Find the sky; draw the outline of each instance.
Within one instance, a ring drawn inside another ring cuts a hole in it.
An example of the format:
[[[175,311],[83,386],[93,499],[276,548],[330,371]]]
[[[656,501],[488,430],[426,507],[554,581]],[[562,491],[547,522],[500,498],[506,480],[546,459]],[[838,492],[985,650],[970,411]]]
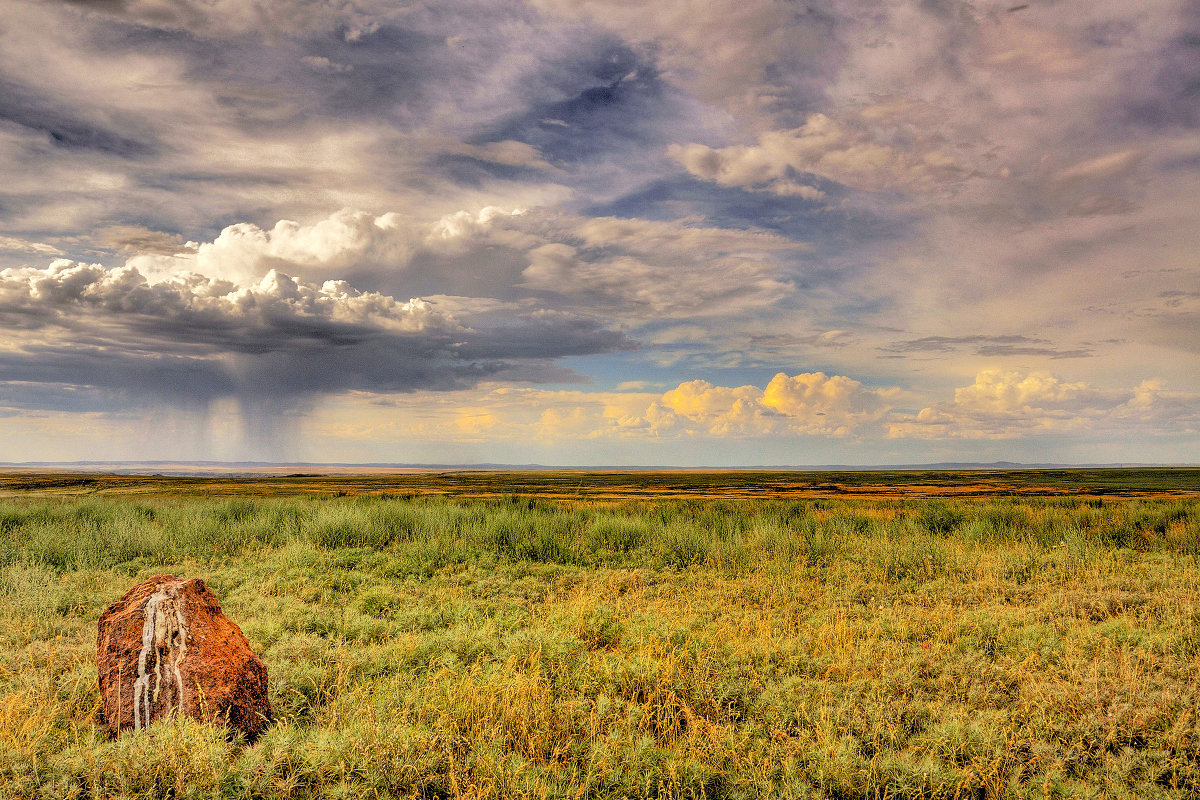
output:
[[[153,460],[725,466],[1017,461],[1067,463],[1200,463],[1200,3],[1193,0],[658,0],[0,0],[0,461]]]

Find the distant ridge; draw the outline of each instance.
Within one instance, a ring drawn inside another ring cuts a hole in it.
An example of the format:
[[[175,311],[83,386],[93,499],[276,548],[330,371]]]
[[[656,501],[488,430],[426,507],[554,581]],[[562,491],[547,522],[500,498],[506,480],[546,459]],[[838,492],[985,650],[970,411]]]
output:
[[[279,477],[385,473],[468,471],[647,471],[725,472],[730,471],[861,472],[880,471],[981,471],[1179,468],[1196,468],[1200,465],[1180,463],[1026,463],[1006,461],[986,462],[940,462],[916,464],[856,465],[833,464],[813,465],[678,466],[672,465],[635,466],[511,464],[489,463],[458,464],[420,463],[334,463],[245,461],[234,462],[212,461],[74,461],[68,462],[34,461],[28,462],[0,462],[0,470],[9,471],[31,470],[40,471],[99,472],[114,474],[188,476],[223,476],[235,477],[258,475]]]

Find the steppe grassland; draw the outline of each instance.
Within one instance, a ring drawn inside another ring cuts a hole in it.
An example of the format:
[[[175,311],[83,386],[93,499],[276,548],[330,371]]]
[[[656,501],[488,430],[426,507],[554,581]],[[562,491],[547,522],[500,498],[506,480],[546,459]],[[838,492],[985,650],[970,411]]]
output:
[[[358,498],[214,499],[16,498],[0,504],[0,797],[910,797],[1193,797],[1200,793],[1200,504],[1195,500],[980,499],[743,501],[649,500],[597,503],[530,499]],[[278,724],[251,748],[204,726],[179,721],[109,743],[100,732],[94,626],[100,610],[134,582],[160,571],[205,578],[268,665]]]

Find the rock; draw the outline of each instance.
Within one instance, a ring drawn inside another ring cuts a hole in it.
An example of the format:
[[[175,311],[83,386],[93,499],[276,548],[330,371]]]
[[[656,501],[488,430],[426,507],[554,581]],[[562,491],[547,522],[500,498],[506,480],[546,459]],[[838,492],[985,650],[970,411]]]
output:
[[[145,729],[155,720],[180,714],[214,724],[223,724],[252,741],[273,721],[268,696],[267,668],[252,651],[240,628],[224,615],[214,594],[200,579],[182,579],[169,575],[158,575],[132,588],[102,613],[99,619],[97,665],[105,721],[110,737],[116,737],[123,729]]]

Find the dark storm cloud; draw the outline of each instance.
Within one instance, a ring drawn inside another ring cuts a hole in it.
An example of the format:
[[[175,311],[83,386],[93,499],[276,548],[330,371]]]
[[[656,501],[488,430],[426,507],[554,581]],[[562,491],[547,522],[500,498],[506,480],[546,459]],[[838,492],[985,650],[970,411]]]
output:
[[[67,346],[30,345],[18,351],[0,353],[0,403],[57,409],[68,399],[73,410],[98,410],[112,408],[114,397],[136,405],[143,405],[150,401],[167,401],[189,405],[199,405],[219,397],[236,394],[239,388],[236,380],[220,362],[187,356],[113,349],[106,344],[102,347],[74,344]]]
[[[23,387],[69,385],[116,393],[132,401],[161,400],[189,405],[224,397],[294,402],[297,398],[346,391],[401,392],[466,388],[497,374],[550,374],[544,362],[563,357],[628,349],[634,344],[625,336],[593,321],[560,314],[535,313],[498,327],[470,328],[421,301],[400,302],[386,296],[359,292],[344,284],[308,285],[274,272],[256,286],[239,288],[228,282],[191,277],[151,285],[132,267],[114,270],[62,261],[45,270],[7,270],[0,273],[0,318],[18,345],[0,354],[0,376]]]
[[[58,412],[81,413],[127,405],[122,389],[112,390],[89,386],[43,382],[7,381],[0,383],[0,417],[18,416],[33,412]]]

